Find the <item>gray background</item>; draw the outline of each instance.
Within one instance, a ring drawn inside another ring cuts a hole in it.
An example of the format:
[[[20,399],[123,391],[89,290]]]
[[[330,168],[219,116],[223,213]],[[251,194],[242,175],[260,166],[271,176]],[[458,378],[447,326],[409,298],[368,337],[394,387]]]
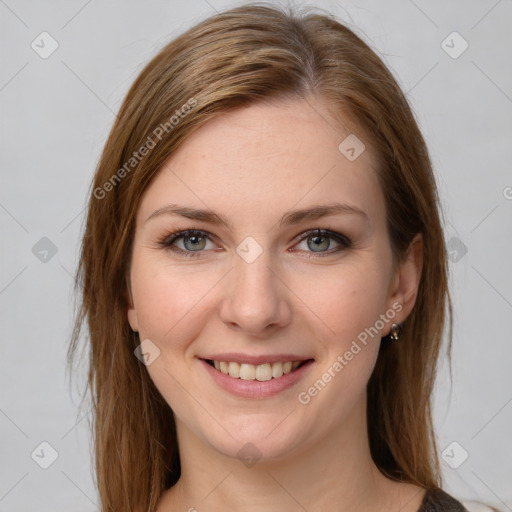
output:
[[[82,0],[45,2],[0,0],[0,37],[3,63],[0,70],[1,152],[0,224],[2,232],[0,276],[1,351],[0,366],[0,511],[95,511],[98,505],[91,470],[87,409],[78,412],[79,394],[85,375],[83,368],[70,389],[65,371],[65,356],[73,315],[72,276],[75,270],[87,191],[98,158],[123,96],[143,66],[162,45],[193,24],[215,12],[242,3],[217,0],[161,1]],[[482,499],[505,510],[512,510],[512,374],[510,370],[512,313],[512,170],[512,69],[510,65],[512,6],[511,0],[453,1],[400,0],[386,1],[309,2],[333,13],[359,33],[384,59],[408,95],[430,149],[446,214],[446,234],[451,250],[451,280],[455,314],[452,384],[446,361],[442,364],[435,397],[435,421],[440,449],[447,459],[442,461],[446,490],[461,499]],[[58,42],[58,49],[45,60],[31,48],[31,42],[48,52],[51,42],[38,36],[45,30]],[[51,449],[39,444],[46,440],[59,455],[47,470],[38,465],[51,462]],[[456,58],[464,43],[458,36],[447,38],[455,30],[470,46]]]

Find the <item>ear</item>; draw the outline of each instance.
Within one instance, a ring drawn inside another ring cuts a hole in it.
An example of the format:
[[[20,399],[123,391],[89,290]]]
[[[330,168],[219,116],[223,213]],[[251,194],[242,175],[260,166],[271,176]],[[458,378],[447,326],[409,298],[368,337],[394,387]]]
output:
[[[419,285],[421,279],[423,262],[423,239],[421,233],[417,233],[412,241],[402,261],[396,270],[391,281],[388,302],[388,308],[394,309],[397,313],[393,320],[394,323],[402,323],[408,316],[412,310],[416,301]],[[397,307],[399,303],[401,308]]]
[[[128,302],[127,315],[128,321],[132,330],[135,332],[139,332],[138,320],[137,313],[133,301],[131,290],[131,285],[128,279],[127,286],[127,304]]]

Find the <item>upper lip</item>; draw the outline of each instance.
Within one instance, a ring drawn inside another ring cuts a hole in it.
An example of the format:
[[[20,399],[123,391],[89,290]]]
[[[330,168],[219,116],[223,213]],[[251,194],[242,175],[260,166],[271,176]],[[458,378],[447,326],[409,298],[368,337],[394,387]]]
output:
[[[230,362],[237,362],[241,364],[245,363],[248,364],[257,365],[266,363],[285,362],[289,361],[293,362],[298,361],[305,361],[314,358],[293,354],[277,354],[257,355],[253,355],[238,353],[219,353],[198,357],[201,359],[206,360]]]

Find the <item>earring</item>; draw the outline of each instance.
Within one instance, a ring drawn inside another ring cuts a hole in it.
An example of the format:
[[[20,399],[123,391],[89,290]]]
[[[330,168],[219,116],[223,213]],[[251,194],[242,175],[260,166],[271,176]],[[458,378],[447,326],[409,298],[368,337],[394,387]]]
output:
[[[393,323],[389,334],[389,338],[393,341],[398,341],[402,330],[401,326],[397,324]]]

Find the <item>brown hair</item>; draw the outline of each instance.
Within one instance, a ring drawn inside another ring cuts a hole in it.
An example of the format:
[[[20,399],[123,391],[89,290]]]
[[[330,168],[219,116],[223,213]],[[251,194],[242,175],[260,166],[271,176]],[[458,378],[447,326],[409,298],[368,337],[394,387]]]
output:
[[[127,281],[136,212],[142,195],[154,175],[182,142],[194,131],[219,114],[260,101],[275,101],[281,98],[303,98],[313,94],[329,104],[333,114],[351,123],[359,138],[372,147],[379,163],[378,175],[386,203],[388,228],[395,264],[403,257],[416,233],[423,235],[423,269],[415,307],[404,323],[400,343],[382,343],[378,360],[368,385],[368,434],[373,460],[384,475],[426,487],[439,487],[441,480],[431,415],[431,397],[446,315],[449,319],[448,354],[451,344],[451,306],[447,280],[447,261],[436,187],[427,148],[404,94],[383,62],[362,39],[331,16],[312,12],[297,13],[259,3],[228,10],[205,20],[165,46],[142,71],[126,96],[109,136],[94,177],[76,282],[82,298],[68,355],[72,365],[84,322],[88,323],[90,353],[88,383],[93,407],[96,478],[103,511],[140,510],[154,511],[161,493],[179,479],[180,469],[172,411],[156,389],[146,369],[133,354],[140,340],[133,334],[127,320]]]

